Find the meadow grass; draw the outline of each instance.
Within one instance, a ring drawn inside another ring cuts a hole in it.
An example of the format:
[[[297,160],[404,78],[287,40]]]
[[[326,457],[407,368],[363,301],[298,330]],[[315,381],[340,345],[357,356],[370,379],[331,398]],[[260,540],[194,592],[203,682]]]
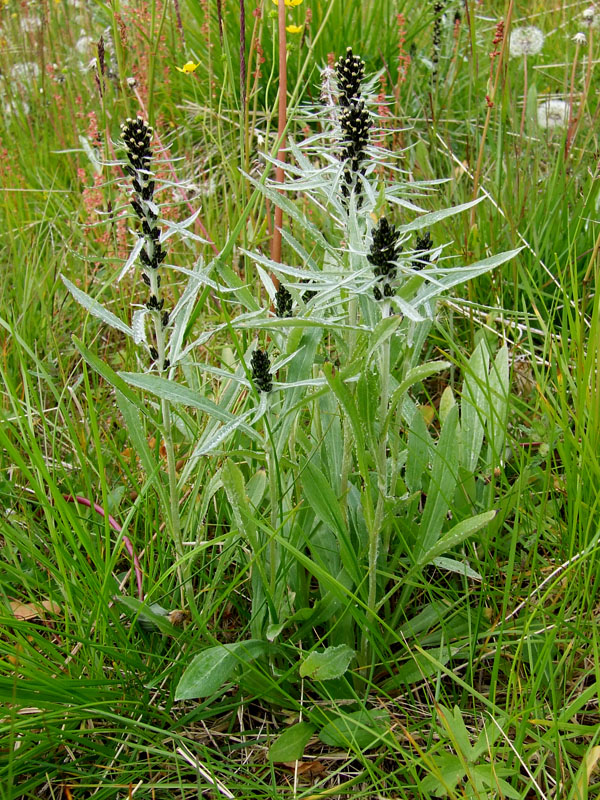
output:
[[[169,259],[188,268],[221,252],[218,281],[240,294],[200,290],[186,328],[187,342],[221,325],[177,375],[189,392],[239,416],[259,399],[221,380],[210,368],[238,369],[248,352],[276,336],[231,324],[239,311],[270,305],[253,254],[271,251],[273,202],[250,182],[261,179],[278,142],[277,7],[265,2],[12,3],[0,6],[0,179],[0,365],[1,631],[0,798],[235,797],[584,798],[597,796],[599,649],[597,615],[600,470],[598,255],[597,30],[584,17],[588,2],[447,2],[435,78],[432,74],[433,3],[306,0],[286,13],[304,31],[288,35],[288,134],[302,140],[302,104],[319,103],[320,69],[351,45],[373,75],[383,69],[389,112],[387,146],[403,153],[400,163],[412,182],[448,179],[418,201],[428,212],[486,197],[474,210],[451,216],[430,228],[435,241],[464,265],[519,247],[519,256],[451,291],[439,304],[417,363],[444,360],[448,366],[417,381],[409,394],[420,418],[411,427],[400,415],[384,452],[404,475],[403,452],[420,441],[440,441],[453,397],[485,431],[481,454],[454,494],[443,528],[491,511],[495,517],[442,555],[464,566],[457,572],[430,562],[415,570],[419,523],[436,484],[413,485],[409,505],[386,516],[393,535],[373,562],[367,548],[344,556],[379,579],[376,610],[365,584],[347,582],[326,536],[327,522],[359,533],[370,480],[376,497],[381,446],[362,474],[357,439],[376,428],[346,377],[364,345],[331,326],[310,377],[329,379],[298,411],[282,452],[272,445],[273,433],[257,422],[255,439],[238,430],[207,455],[190,462],[195,445],[215,435],[215,422],[198,408],[173,404],[178,516],[187,551],[175,556],[158,397],[116,380],[115,373],[148,372],[149,357],[128,338],[89,315],[64,288],[61,274],[130,325],[132,306],[148,300],[138,267],[116,282],[135,240],[133,217],[120,217],[129,200],[118,126],[138,112],[155,127],[155,168],[162,179],[182,184],[160,191],[163,215],[179,222],[200,209],[191,231],[207,241],[170,238]],[[242,663],[206,696],[175,700],[177,686],[194,658],[223,643]],[[541,52],[524,60],[493,44],[498,21],[537,26],[547,35]],[[349,645],[357,660],[329,681],[298,670],[310,652]],[[506,344],[510,368],[508,411],[504,419],[491,373],[476,372],[476,352],[496,356]],[[323,604],[319,614],[266,632],[264,585],[291,615],[300,601]],[[549,97],[567,104],[567,125],[541,126],[537,110]],[[174,307],[184,284],[164,271],[163,294]],[[327,237],[333,235],[330,216],[317,206],[308,217]],[[283,227],[311,248],[310,236],[285,213]],[[506,445],[487,461],[494,418]],[[142,603],[126,537],[143,567]],[[245,73],[240,61],[240,9],[245,4]],[[262,649],[255,659],[236,646],[257,638]],[[397,224],[413,220],[414,212],[385,208]],[[105,516],[67,499],[78,496],[100,504]],[[310,206],[298,192],[290,198],[306,216]],[[292,246],[284,240],[282,262],[295,264]],[[399,54],[410,55],[405,78],[399,80]],[[293,746],[277,737],[297,724]],[[310,328],[293,335],[308,348]],[[343,452],[351,465],[343,492]],[[362,422],[351,426],[354,399]]]

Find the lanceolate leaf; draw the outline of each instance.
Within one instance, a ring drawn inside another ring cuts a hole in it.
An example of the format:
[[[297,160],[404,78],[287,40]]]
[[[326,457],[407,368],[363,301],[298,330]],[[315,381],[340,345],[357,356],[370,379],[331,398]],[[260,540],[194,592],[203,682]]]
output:
[[[265,653],[267,645],[263,641],[253,640],[248,640],[240,642],[212,647],[207,649],[196,655],[184,672],[177,686],[175,693],[175,701],[206,697],[219,691],[231,678],[235,669],[238,664],[251,662]]]
[[[93,315],[111,327],[129,336],[133,336],[133,332],[131,328],[119,318],[94,299],[78,288],[68,280],[65,276],[61,275],[61,279],[76,301]]]

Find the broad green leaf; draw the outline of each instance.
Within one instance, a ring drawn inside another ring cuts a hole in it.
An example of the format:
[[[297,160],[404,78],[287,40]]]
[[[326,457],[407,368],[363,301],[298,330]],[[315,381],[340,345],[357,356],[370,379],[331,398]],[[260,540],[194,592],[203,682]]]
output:
[[[368,709],[346,714],[341,714],[326,725],[319,733],[319,738],[326,744],[331,746],[364,751],[376,745],[387,732],[390,720],[389,713],[383,709]]]
[[[266,652],[267,643],[257,640],[247,640],[225,645],[220,645],[209,648],[196,655],[185,670],[177,686],[175,693],[175,701],[207,697],[219,691],[230,679],[237,665],[241,663],[250,663]]]
[[[472,768],[471,773],[474,780],[479,779],[480,783],[492,790],[494,797],[511,798],[511,800],[521,800],[523,793],[513,788],[508,782],[497,774],[501,770],[510,775],[510,771],[495,764],[478,764]],[[479,791],[481,796],[481,788]]]
[[[301,677],[308,677],[314,680],[331,680],[342,676],[347,670],[351,662],[355,656],[355,651],[346,645],[343,644],[335,647],[328,647],[322,652],[313,651],[300,664],[299,672]]]
[[[466,770],[465,765],[457,755],[447,753],[436,757],[433,763],[435,768],[435,773],[428,775],[425,779],[421,781],[419,787],[421,791],[436,797],[441,797],[454,796],[453,791],[460,780],[464,777]],[[453,792],[450,796],[448,792]]]
[[[269,751],[268,757],[270,761],[277,762],[290,762],[300,760],[304,753],[305,747],[315,731],[317,727],[307,722],[301,722],[294,725],[282,733],[273,744]]]
[[[130,326],[125,323],[118,317],[107,309],[97,301],[78,288],[68,280],[65,276],[61,275],[61,278],[64,284],[76,301],[93,315],[111,327],[129,336],[133,337],[133,332]]]
[[[464,722],[460,708],[455,705],[452,711],[440,704],[438,707],[438,712],[440,720],[451,740],[454,748],[456,752],[461,754],[465,760],[472,762],[473,758],[472,748],[469,735]]]

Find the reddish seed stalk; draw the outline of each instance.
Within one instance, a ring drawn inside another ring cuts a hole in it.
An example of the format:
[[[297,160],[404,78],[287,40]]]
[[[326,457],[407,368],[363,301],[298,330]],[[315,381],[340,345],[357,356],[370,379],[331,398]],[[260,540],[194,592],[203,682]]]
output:
[[[472,199],[476,199],[478,195],[485,143],[498,88],[501,74],[504,67],[505,62],[513,10],[514,0],[510,0],[503,30],[503,37],[498,55],[499,59],[496,68],[496,72],[490,95],[486,97],[487,107],[486,115],[480,142],[477,162],[474,175]],[[472,207],[470,215],[470,228],[474,228],[476,208]]]
[[[142,572],[138,558],[130,539],[124,534],[122,534],[122,528],[113,516],[105,513],[104,509],[100,505],[81,496],[63,495],[65,501],[82,505],[93,509],[103,517],[107,518],[109,524],[113,530],[122,535],[123,542],[133,562],[136,578],[138,590],[138,597],[143,603],[144,597]]]
[[[279,0],[278,9],[279,49],[279,93],[278,116],[278,135],[279,141],[278,160],[282,162],[285,160],[285,131],[287,119],[287,76],[286,53],[286,30],[285,7],[283,0]],[[271,259],[279,264],[281,260],[282,238],[281,234],[282,220],[282,210],[278,205],[275,210],[275,222],[271,248]],[[282,183],[284,179],[283,167],[277,167],[276,174],[276,181]],[[272,280],[278,288],[279,282],[275,276]]]

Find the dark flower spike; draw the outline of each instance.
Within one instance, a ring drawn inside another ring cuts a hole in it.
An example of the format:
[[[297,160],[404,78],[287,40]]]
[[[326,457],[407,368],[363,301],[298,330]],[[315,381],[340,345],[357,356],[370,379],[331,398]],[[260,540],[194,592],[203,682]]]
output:
[[[271,365],[267,352],[258,349],[253,352],[251,357],[252,379],[259,392],[264,392],[269,393],[272,389],[272,376],[270,370]]]
[[[335,65],[336,76],[339,92],[339,102],[341,106],[345,107],[356,101],[360,98],[360,85],[365,73],[365,64],[359,56],[353,55],[352,48],[348,46],[346,55],[339,58]]]
[[[139,116],[135,119],[128,118],[121,126],[122,138],[127,150],[127,155],[131,165],[134,170],[148,170],[152,156],[150,144],[154,130]]]
[[[427,230],[422,237],[417,234],[416,244],[415,245],[415,255],[418,257],[410,263],[414,270],[420,270],[424,268],[424,266],[430,262],[431,256],[431,252],[426,252],[431,250],[433,246],[433,241],[429,232]]]
[[[393,224],[389,223],[386,217],[381,217],[373,231],[373,239],[367,259],[372,266],[377,282],[373,290],[374,296],[377,301],[393,296],[395,292],[391,284],[395,280],[397,272],[397,262],[399,255],[403,248],[398,242],[400,233]]]
[[[365,151],[369,141],[369,131],[373,124],[364,102],[361,100],[342,109],[340,116],[340,123],[343,135],[342,148],[340,155],[341,159],[346,165],[343,176],[342,193],[344,197],[348,197],[357,180],[357,176],[366,174],[362,165],[366,155]]]
[[[282,283],[280,283],[275,296],[275,312],[278,317],[282,318],[291,317],[292,315],[292,295]]]

